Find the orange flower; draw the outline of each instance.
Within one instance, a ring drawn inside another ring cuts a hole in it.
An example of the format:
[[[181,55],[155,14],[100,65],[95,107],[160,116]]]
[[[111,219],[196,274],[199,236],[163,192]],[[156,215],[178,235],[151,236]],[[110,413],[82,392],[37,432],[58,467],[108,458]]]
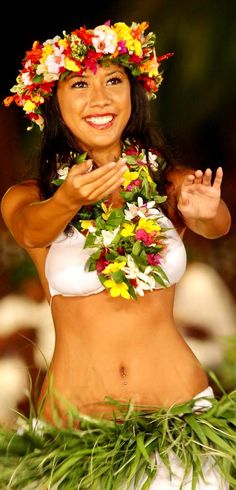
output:
[[[7,107],[9,107],[12,102],[13,102],[14,98],[14,96],[10,96],[6,97],[3,101],[4,105]]]

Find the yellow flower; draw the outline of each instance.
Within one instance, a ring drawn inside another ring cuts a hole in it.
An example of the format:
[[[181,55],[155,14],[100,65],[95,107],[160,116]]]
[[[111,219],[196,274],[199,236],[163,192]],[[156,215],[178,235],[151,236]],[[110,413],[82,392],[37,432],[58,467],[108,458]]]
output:
[[[148,60],[140,65],[140,69],[142,73],[148,73],[149,77],[153,77],[158,75],[159,74],[157,61],[153,58],[152,60]]]
[[[30,100],[27,100],[23,107],[23,110],[27,112],[33,112],[35,110],[36,106],[37,105]]]
[[[81,227],[84,229],[89,229],[90,226],[93,226],[93,222],[90,220],[81,220]]]
[[[65,59],[64,65],[67,70],[74,72],[78,72],[79,70],[79,68],[77,64],[72,60],[67,57]]]
[[[48,56],[53,53],[53,47],[49,44],[48,44],[44,46],[42,50],[42,56],[40,60],[40,63],[44,64]]]
[[[125,259],[124,261],[111,263],[105,267],[105,268],[102,272],[105,274],[110,274],[118,271],[124,268],[126,264],[126,263]]]
[[[101,206],[104,212],[103,214],[102,212],[102,216],[105,221],[107,221],[111,213],[112,208],[112,204],[108,207],[103,203],[102,202]]]
[[[113,28],[117,35],[119,40],[127,40],[128,38],[132,38],[131,33],[131,29],[123,22],[118,22],[114,24]]]
[[[128,187],[129,184],[133,181],[139,178],[139,172],[135,171],[134,172],[130,171],[127,169],[122,176],[124,178],[124,182],[122,184],[124,188]]]
[[[161,228],[160,227],[154,220],[149,219],[149,220],[145,218],[140,218],[137,228],[138,229],[136,230],[141,229],[145,230],[148,233],[150,233],[154,231],[160,231]]]
[[[131,223],[132,224],[126,223],[124,223],[123,226],[123,228],[121,232],[121,236],[126,237],[133,236],[134,234],[134,232],[135,224]]]
[[[151,176],[150,175],[149,171],[147,166],[141,166],[138,172],[139,173],[139,177],[140,177],[140,173],[144,172],[148,175],[146,175],[148,182],[152,183],[153,182],[154,182]]]
[[[105,287],[110,288],[110,293],[112,297],[116,297],[121,296],[126,299],[130,299],[130,295],[128,291],[128,286],[127,284],[123,282],[121,283],[116,283],[113,279],[109,279],[104,282]]]
[[[40,95],[36,94],[38,95],[32,95],[32,101],[36,103],[38,102],[42,103],[44,102],[44,98]]]
[[[65,49],[68,45],[68,41],[64,39],[60,39],[58,42],[58,45],[63,46]]]
[[[136,39],[134,39],[133,42],[133,47],[134,51],[137,56],[142,56],[142,47],[140,41]]]
[[[119,22],[114,24],[113,29],[116,33],[118,37],[118,40],[125,40],[126,46],[128,50],[134,52],[137,56],[141,56],[142,54],[142,48],[141,43],[138,39],[134,38],[133,34],[132,29],[122,22]]]

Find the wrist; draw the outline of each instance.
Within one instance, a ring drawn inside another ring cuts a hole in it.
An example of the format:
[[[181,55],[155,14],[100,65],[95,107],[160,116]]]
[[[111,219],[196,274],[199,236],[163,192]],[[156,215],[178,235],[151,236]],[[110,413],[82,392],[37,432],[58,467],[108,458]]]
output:
[[[65,212],[72,215],[72,216],[76,214],[82,206],[83,205],[82,203],[78,203],[78,201],[73,200],[66,192],[63,183],[57,190],[52,197],[57,206],[61,208],[62,212]]]

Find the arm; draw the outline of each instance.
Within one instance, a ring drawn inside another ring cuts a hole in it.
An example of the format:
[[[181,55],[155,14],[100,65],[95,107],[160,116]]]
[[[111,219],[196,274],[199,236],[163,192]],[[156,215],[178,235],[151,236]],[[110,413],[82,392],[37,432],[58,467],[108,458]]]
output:
[[[58,188],[53,196],[47,200],[41,201],[38,187],[36,181],[30,181],[11,187],[4,195],[1,202],[1,210],[4,221],[15,239],[23,248],[34,248],[45,247],[49,245],[67,225],[82,206],[100,200],[120,186],[122,180],[121,176],[125,170],[123,161],[109,163],[89,173],[88,170],[91,165],[91,161],[88,161],[72,167],[64,183]]]
[[[197,170],[193,173],[186,175],[181,183],[177,197],[177,207],[187,227],[197,234],[207,238],[218,238],[228,233],[231,225],[231,218],[229,210],[226,204],[221,198],[221,185],[223,177],[223,172],[221,167],[217,168],[215,177],[212,182],[212,172],[209,168],[204,172]]]

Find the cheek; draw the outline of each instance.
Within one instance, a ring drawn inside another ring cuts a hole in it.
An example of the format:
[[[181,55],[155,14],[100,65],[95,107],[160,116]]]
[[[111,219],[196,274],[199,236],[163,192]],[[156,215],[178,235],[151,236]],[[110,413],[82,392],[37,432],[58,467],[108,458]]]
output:
[[[125,95],[122,99],[122,106],[124,109],[124,119],[126,120],[126,124],[127,123],[130,117],[131,113],[131,99],[129,94],[127,95]]]

